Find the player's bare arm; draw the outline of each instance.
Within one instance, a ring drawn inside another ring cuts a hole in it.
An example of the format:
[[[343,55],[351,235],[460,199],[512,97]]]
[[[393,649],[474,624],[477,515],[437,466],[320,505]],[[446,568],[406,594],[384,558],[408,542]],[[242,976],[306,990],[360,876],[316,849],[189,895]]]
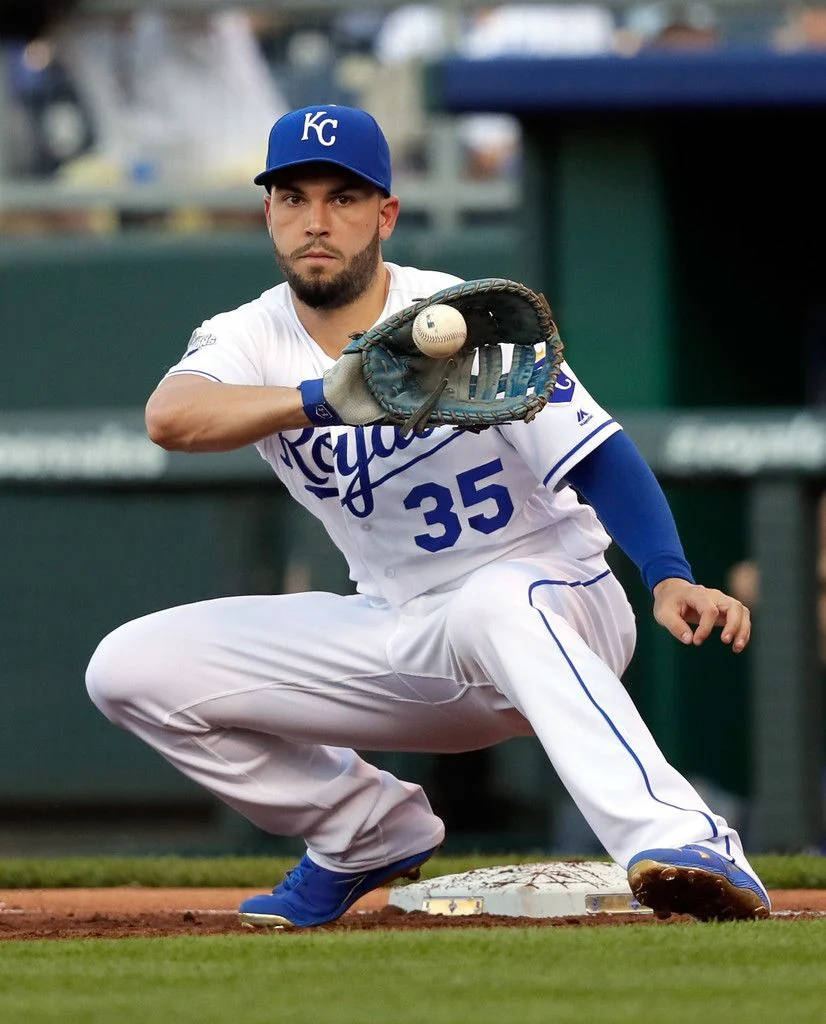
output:
[[[735,654],[741,652],[749,642],[751,629],[750,610],[738,600],[716,589],[712,589],[677,578],[666,578],[653,588],[654,602],[653,612],[655,620],[685,645],[701,645],[716,626],[722,630],[721,639],[723,643],[730,643]]]
[[[275,177],[264,198],[265,218],[277,261],[291,289],[297,316],[319,346],[332,358],[338,359],[352,331],[366,328],[376,321],[386,300],[389,278],[378,247],[392,233],[398,214],[399,200],[348,173],[313,166],[304,169],[300,182],[292,173]],[[197,374],[179,373],[162,381],[146,406],[146,424],[150,438],[164,449],[188,452],[219,452],[237,449],[280,431],[302,428],[313,424],[303,410],[306,404],[298,390],[292,388],[233,385],[208,380]],[[343,359],[324,375],[324,394],[347,409],[349,423],[368,423],[378,418],[382,411],[361,388],[352,364],[360,361],[359,355]]]
[[[147,402],[145,417],[148,434],[152,441],[167,450],[187,452],[222,452],[237,449],[279,431],[305,427],[310,424],[303,410],[300,392],[294,388],[233,385],[210,381],[194,373],[182,373],[163,380]]]
[[[265,219],[277,262],[290,287],[296,312],[306,331],[337,364],[304,394],[293,388],[223,384],[194,374],[178,373],[162,382],[146,404],[146,428],[150,438],[171,452],[228,452],[276,433],[318,424],[304,412],[325,399],[346,413],[345,422],[356,425],[375,422],[383,412],[361,384],[355,370],[360,361],[358,354],[339,358],[353,331],[362,331],[376,322],[387,299],[389,274],[381,257],[380,244],[391,235],[398,215],[398,199],[358,176],[323,165],[303,166],[300,180],[293,171],[273,176],[264,199]]]

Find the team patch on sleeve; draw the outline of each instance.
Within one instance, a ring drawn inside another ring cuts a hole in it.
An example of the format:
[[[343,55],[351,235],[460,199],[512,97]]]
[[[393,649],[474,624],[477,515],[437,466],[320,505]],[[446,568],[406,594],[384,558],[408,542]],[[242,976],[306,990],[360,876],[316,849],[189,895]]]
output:
[[[560,371],[557,377],[554,390],[549,403],[569,403],[572,399],[576,385],[574,381],[565,374],[564,372]]]
[[[186,358],[201,349],[216,343],[218,339],[211,333],[201,329],[196,329],[190,337],[186,350],[182,358]]]

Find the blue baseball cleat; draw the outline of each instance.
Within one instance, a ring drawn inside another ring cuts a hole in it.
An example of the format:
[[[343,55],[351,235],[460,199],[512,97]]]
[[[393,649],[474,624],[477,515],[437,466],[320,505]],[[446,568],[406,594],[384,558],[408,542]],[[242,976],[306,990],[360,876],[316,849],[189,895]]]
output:
[[[238,915],[244,925],[281,928],[317,926],[337,919],[364,894],[393,879],[404,877],[414,880],[420,876],[420,865],[429,859],[439,847],[433,848],[369,871],[342,873],[332,871],[316,865],[306,854],[298,864],[271,893],[258,895],[245,900],[240,906]]]
[[[688,845],[678,849],[650,849],[635,855],[628,864],[628,879],[633,894],[640,903],[652,909],[659,918],[668,918],[672,913],[692,915],[702,921],[767,918],[771,907],[767,895],[756,880],[729,860],[702,846]]]

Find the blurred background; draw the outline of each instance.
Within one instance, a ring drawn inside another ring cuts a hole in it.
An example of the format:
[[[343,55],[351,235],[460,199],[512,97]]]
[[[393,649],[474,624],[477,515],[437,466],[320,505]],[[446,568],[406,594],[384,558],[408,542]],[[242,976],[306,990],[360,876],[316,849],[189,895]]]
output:
[[[231,813],[97,713],[85,695],[84,668],[100,637],[124,621],[165,606],[224,595],[323,589],[349,593],[346,569],[319,526],[292,503],[252,450],[221,456],[170,456],[143,437],[142,403],[204,318],[245,301],[278,281],[253,176],[263,165],[268,128],[288,108],[330,102],[360,105],[375,114],[390,140],[403,215],[385,258],[462,275],[513,277],[547,293],[573,364],[596,397],[624,423],[664,482],[699,581],[733,591],[754,607],[755,640],[739,658],[715,642],[686,652],[654,624],[644,586],[621,552],[609,555],[638,612],[639,646],[625,681],[669,759],[739,828],[753,851],[826,851],[824,689],[826,653],[826,415],[825,169],[826,7],[754,0],[676,3],[401,4],[392,0],[272,0],[268,3],[102,0],[0,2],[0,562],[0,856],[84,853],[255,853],[295,851],[295,843],[265,835]],[[423,783],[448,824],[447,851],[536,849],[551,853],[600,852],[535,741],[526,738],[473,754],[437,758],[408,754],[366,755],[403,777]]]

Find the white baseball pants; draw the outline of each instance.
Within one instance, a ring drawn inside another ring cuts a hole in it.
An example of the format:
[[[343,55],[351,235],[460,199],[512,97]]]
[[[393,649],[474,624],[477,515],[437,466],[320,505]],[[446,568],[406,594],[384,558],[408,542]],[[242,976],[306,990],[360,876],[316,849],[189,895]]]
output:
[[[555,558],[531,557],[495,563],[477,570],[455,589],[418,597],[397,608],[377,599],[320,593],[226,598],[169,609],[123,625],[103,640],[88,666],[87,683],[92,700],[107,717],[141,737],[175,766],[268,833],[303,837],[313,861],[334,870],[368,870],[439,844],[445,832],[421,788],[365,763],[351,748],[455,753],[488,746],[516,735],[536,734],[568,791],[610,855],[621,865],[642,849],[700,842],[732,855],[748,871],[737,836],[664,758],[620,681],[635,644],[635,619],[621,587],[601,557],[580,561]]]

